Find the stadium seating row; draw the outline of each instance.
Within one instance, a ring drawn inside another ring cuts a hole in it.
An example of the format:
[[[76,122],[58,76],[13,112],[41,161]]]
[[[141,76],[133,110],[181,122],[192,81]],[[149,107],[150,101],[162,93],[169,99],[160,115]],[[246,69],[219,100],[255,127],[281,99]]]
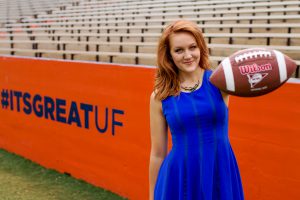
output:
[[[299,51],[300,47],[300,1],[239,0],[224,1],[218,0],[192,2],[188,1],[171,0],[139,1],[135,0],[127,1],[94,1],[90,0],[82,1],[67,1],[63,4],[59,4],[59,0],[56,0],[57,6],[52,9],[46,6],[48,10],[41,10],[37,13],[23,17],[18,20],[7,22],[0,29],[0,53],[6,54],[56,58],[128,63],[132,64],[155,65],[155,52],[158,39],[165,25],[174,20],[183,19],[195,21],[203,31],[210,50],[211,60],[214,67],[225,57],[239,49],[255,47],[264,47],[281,50],[299,63],[300,59]]]
[[[44,12],[55,9],[60,6],[69,4],[75,0],[54,0],[50,1],[46,0],[0,0],[0,28],[2,23],[12,23],[16,21],[18,21],[24,17],[31,16],[43,13]]]

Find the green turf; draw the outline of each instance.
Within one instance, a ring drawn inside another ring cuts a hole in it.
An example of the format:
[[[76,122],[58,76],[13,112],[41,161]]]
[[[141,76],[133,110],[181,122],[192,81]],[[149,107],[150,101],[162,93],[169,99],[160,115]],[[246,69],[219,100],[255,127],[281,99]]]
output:
[[[110,192],[89,184],[81,180],[75,179],[65,174],[61,174],[54,170],[50,170],[43,167],[19,156],[1,149],[0,150],[0,199],[3,200],[118,200],[125,199]]]

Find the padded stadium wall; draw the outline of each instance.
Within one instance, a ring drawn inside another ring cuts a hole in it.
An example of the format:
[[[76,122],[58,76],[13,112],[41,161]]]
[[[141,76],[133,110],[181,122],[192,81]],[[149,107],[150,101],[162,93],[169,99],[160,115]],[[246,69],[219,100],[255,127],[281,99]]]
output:
[[[130,199],[148,199],[148,171],[150,147],[149,108],[149,97],[153,88],[155,68],[147,66],[126,65],[41,59],[35,59],[20,57],[0,56],[0,83],[1,89],[0,126],[0,147],[25,157],[47,168],[54,169],[62,173],[66,173],[95,185],[114,192]],[[271,199],[300,199],[300,173],[298,169],[300,162],[300,128],[299,124],[300,108],[300,85],[295,78],[294,82],[287,83],[272,93],[257,98],[245,98],[231,97],[229,108],[229,136],[240,167],[246,199],[266,200]]]

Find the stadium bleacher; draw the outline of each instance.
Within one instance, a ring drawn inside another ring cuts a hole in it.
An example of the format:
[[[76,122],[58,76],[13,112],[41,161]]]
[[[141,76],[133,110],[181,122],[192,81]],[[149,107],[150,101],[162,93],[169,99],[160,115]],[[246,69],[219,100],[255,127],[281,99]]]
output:
[[[56,0],[49,2],[42,0],[0,0],[0,54],[29,56],[66,59],[87,60],[147,65],[155,65],[155,57],[157,41],[165,25],[174,20],[183,19],[195,21],[203,31],[210,49],[211,61],[214,68],[225,57],[240,49],[255,47],[263,47],[277,49],[294,59],[300,67],[300,0],[232,0],[228,1],[214,0],[207,1],[159,0],[148,1],[126,0],[114,0],[110,1],[100,0]],[[299,66],[295,76],[299,78]]]
[[[73,0],[51,0],[53,1],[39,0],[1,0],[0,3],[0,24],[3,25],[3,23],[7,23],[19,21],[24,17],[30,16],[34,16],[42,12],[46,12],[47,13],[54,9],[63,5],[66,5],[71,3],[75,1]]]

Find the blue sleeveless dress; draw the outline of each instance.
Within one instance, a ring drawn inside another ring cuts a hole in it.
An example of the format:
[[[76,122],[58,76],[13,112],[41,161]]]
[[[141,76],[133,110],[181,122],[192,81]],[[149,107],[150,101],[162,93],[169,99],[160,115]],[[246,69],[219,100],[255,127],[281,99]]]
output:
[[[228,136],[228,110],[218,89],[209,82],[209,77],[213,71],[205,70],[203,77],[202,86],[198,89],[189,93],[181,92],[179,96],[170,96],[162,101],[162,109],[170,129],[172,137],[172,149],[162,163],[158,175],[154,191],[154,200],[244,200],[242,185],[237,163],[230,144]]]

